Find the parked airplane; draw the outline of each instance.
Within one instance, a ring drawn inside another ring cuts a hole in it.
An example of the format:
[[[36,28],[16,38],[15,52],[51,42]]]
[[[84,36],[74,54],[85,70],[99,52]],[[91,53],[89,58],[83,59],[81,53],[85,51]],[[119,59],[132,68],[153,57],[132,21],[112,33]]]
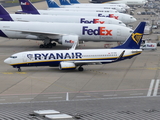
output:
[[[126,41],[126,42],[119,46],[109,49],[88,49],[80,50],[76,50],[75,51],[76,41],[70,50],[58,50],[38,51],[32,51],[22,52],[14,54],[10,57],[4,60],[4,62],[18,69],[19,73],[21,71],[21,67],[41,66],[59,67],[60,70],[69,70],[78,68],[79,71],[83,71],[83,65],[88,65],[103,64],[117,62],[122,60],[129,59],[140,54],[141,54],[142,50],[141,51],[140,47],[142,40],[145,24],[145,22],[141,22],[139,25]]]
[[[90,0],[90,2],[96,3],[94,2],[99,1],[99,3],[114,3],[118,4],[123,3],[129,5],[143,5],[147,3],[149,1],[145,0]]]
[[[71,8],[73,7],[67,8],[60,8],[60,6],[58,6],[58,4],[54,1],[50,2],[50,0],[46,0],[49,8],[47,10],[62,11],[80,11],[95,12],[117,12],[118,14],[118,11],[114,9],[103,9],[89,8]],[[26,1],[26,2],[29,0],[18,0],[20,1],[24,1],[22,2]],[[59,8],[61,9],[56,9]]]
[[[127,14],[119,13],[110,13],[94,12],[85,12],[81,11],[83,12],[78,11],[80,12],[72,11],[74,12],[70,11],[57,11],[41,10],[37,10],[30,2],[29,0],[28,2],[22,3],[24,2],[20,2],[20,3],[23,13],[35,14],[50,15],[63,15],[78,16],[85,16],[100,17],[105,17],[114,18],[120,20],[124,23],[126,24],[131,23],[136,21],[136,19],[132,16]]]
[[[78,16],[64,16],[56,15],[58,16],[52,15],[38,15],[24,14],[18,15],[20,14],[10,14],[4,9],[2,5],[0,5],[0,17],[1,21],[18,21],[27,22],[31,21],[46,22],[52,22],[73,23],[91,24],[115,24],[123,26],[126,26],[122,21],[111,18],[97,17]]]
[[[61,5],[61,7],[66,7],[64,8],[68,7],[66,8],[70,7],[68,8],[74,8],[72,7],[77,8],[93,8],[97,9],[95,8],[108,9],[115,9],[120,12],[127,12],[125,11],[127,10],[122,7],[114,6],[110,6],[106,4],[105,5],[101,4],[92,4],[88,5],[78,4],[71,5],[67,0],[59,0]],[[50,2],[54,2],[51,0],[50,0]]]
[[[103,4],[99,4],[85,3],[81,3],[77,0],[69,0],[71,4],[77,5],[76,4],[89,5],[105,5]],[[125,9],[129,9],[130,7],[125,4],[120,3],[122,4],[108,4],[110,3],[106,4],[107,5],[117,7],[115,6],[119,7],[123,7]],[[46,0],[48,1],[50,0]]]
[[[123,7],[125,9],[129,9],[130,7],[128,5],[124,4],[120,3],[122,4],[110,4],[108,3],[107,5],[113,6],[116,7],[114,6]],[[69,0],[71,4],[93,4],[91,3],[81,3],[77,0]],[[102,5],[104,4],[99,4]],[[48,0],[48,1],[49,1],[50,0]],[[96,3],[96,5],[97,5],[97,4]]]
[[[40,48],[47,47],[51,48],[52,46],[56,46],[56,43],[51,43],[54,41],[65,46],[72,46],[75,41],[77,41],[77,43],[85,41],[91,41],[95,42],[106,41],[111,42],[124,41],[124,39],[128,37],[133,31],[133,30],[127,27],[111,24],[89,24],[69,23],[63,23],[39,22],[11,22],[1,21],[0,24],[0,36],[15,39],[26,39],[39,40],[44,42],[45,43],[40,45]]]

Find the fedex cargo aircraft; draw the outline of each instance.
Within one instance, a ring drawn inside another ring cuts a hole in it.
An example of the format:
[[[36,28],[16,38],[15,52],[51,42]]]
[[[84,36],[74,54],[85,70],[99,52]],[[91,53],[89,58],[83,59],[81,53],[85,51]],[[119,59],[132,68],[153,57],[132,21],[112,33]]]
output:
[[[149,1],[145,0],[90,0],[90,2],[95,3],[105,3],[103,4],[107,3],[111,3],[118,4],[123,3],[129,5],[143,5],[147,3]]]
[[[123,3],[118,4],[117,2],[117,4],[113,4],[107,3],[107,5],[112,6],[123,7],[124,9],[128,9],[131,8],[127,5]],[[69,0],[71,4],[93,4],[91,3],[81,3],[77,0]],[[51,0],[47,0],[45,1],[49,1]],[[101,5],[103,5],[102,3]]]
[[[81,42],[86,41],[101,42],[99,41],[108,42],[113,42],[124,41],[133,31],[133,30],[127,27],[111,24],[89,24],[69,23],[64,23],[38,22],[11,22],[1,21],[0,24],[0,36],[15,39],[26,39],[39,40],[44,42],[44,44],[40,44],[40,48],[48,47],[51,48],[51,47],[56,45],[56,43],[52,43],[52,42],[56,42],[63,45],[64,46],[72,46],[74,42],[80,43]]]
[[[132,16],[127,14],[121,13],[117,13],[113,12],[113,13],[108,12],[110,13],[95,12],[91,12],[75,11],[57,11],[41,10],[37,10],[29,1],[24,3],[22,2],[20,2],[22,10],[22,13],[36,14],[45,15],[63,15],[78,16],[85,16],[100,17],[107,17],[116,19],[120,20],[124,23],[126,24],[131,23],[136,21],[136,19]]]
[[[126,26],[122,21],[111,18],[98,17],[78,16],[68,16],[56,15],[58,16],[54,15],[39,15],[23,14],[10,14],[4,9],[2,5],[0,5],[0,17],[1,21],[17,21],[28,22],[32,21],[45,22],[52,22],[73,23],[91,24],[115,24],[123,26]]]

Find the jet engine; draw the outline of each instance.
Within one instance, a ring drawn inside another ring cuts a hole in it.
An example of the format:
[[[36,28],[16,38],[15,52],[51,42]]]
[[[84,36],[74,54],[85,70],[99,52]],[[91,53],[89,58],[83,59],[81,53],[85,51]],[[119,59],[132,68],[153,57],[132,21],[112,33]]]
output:
[[[61,37],[58,42],[64,46],[72,47],[72,46],[76,41],[78,46],[78,36],[76,35],[65,35]]]
[[[74,63],[70,62],[61,62],[59,66],[59,69],[62,70],[69,70],[77,68],[76,67]]]

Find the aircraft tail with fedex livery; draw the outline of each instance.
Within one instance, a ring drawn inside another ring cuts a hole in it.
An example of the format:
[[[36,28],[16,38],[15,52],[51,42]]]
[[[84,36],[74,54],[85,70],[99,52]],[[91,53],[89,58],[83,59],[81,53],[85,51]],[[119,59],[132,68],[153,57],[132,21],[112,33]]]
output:
[[[13,20],[9,14],[4,8],[1,4],[0,7],[0,21],[13,21]]]
[[[19,3],[21,7],[22,11],[19,11],[15,13],[17,14],[23,13],[36,14],[40,14],[34,5],[28,0],[19,0]]]

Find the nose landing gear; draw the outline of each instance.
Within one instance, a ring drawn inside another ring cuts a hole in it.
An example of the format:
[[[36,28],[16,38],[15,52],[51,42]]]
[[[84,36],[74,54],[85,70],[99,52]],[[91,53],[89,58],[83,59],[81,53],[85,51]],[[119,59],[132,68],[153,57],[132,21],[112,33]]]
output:
[[[56,44],[55,42],[53,43],[52,44],[52,40],[47,38],[45,40],[44,38],[44,42],[43,40],[44,44],[42,44],[38,47],[43,48],[51,48],[57,45]]]
[[[56,43],[50,43],[46,44],[42,44],[38,47],[43,48],[53,48],[51,47],[56,46]]]

